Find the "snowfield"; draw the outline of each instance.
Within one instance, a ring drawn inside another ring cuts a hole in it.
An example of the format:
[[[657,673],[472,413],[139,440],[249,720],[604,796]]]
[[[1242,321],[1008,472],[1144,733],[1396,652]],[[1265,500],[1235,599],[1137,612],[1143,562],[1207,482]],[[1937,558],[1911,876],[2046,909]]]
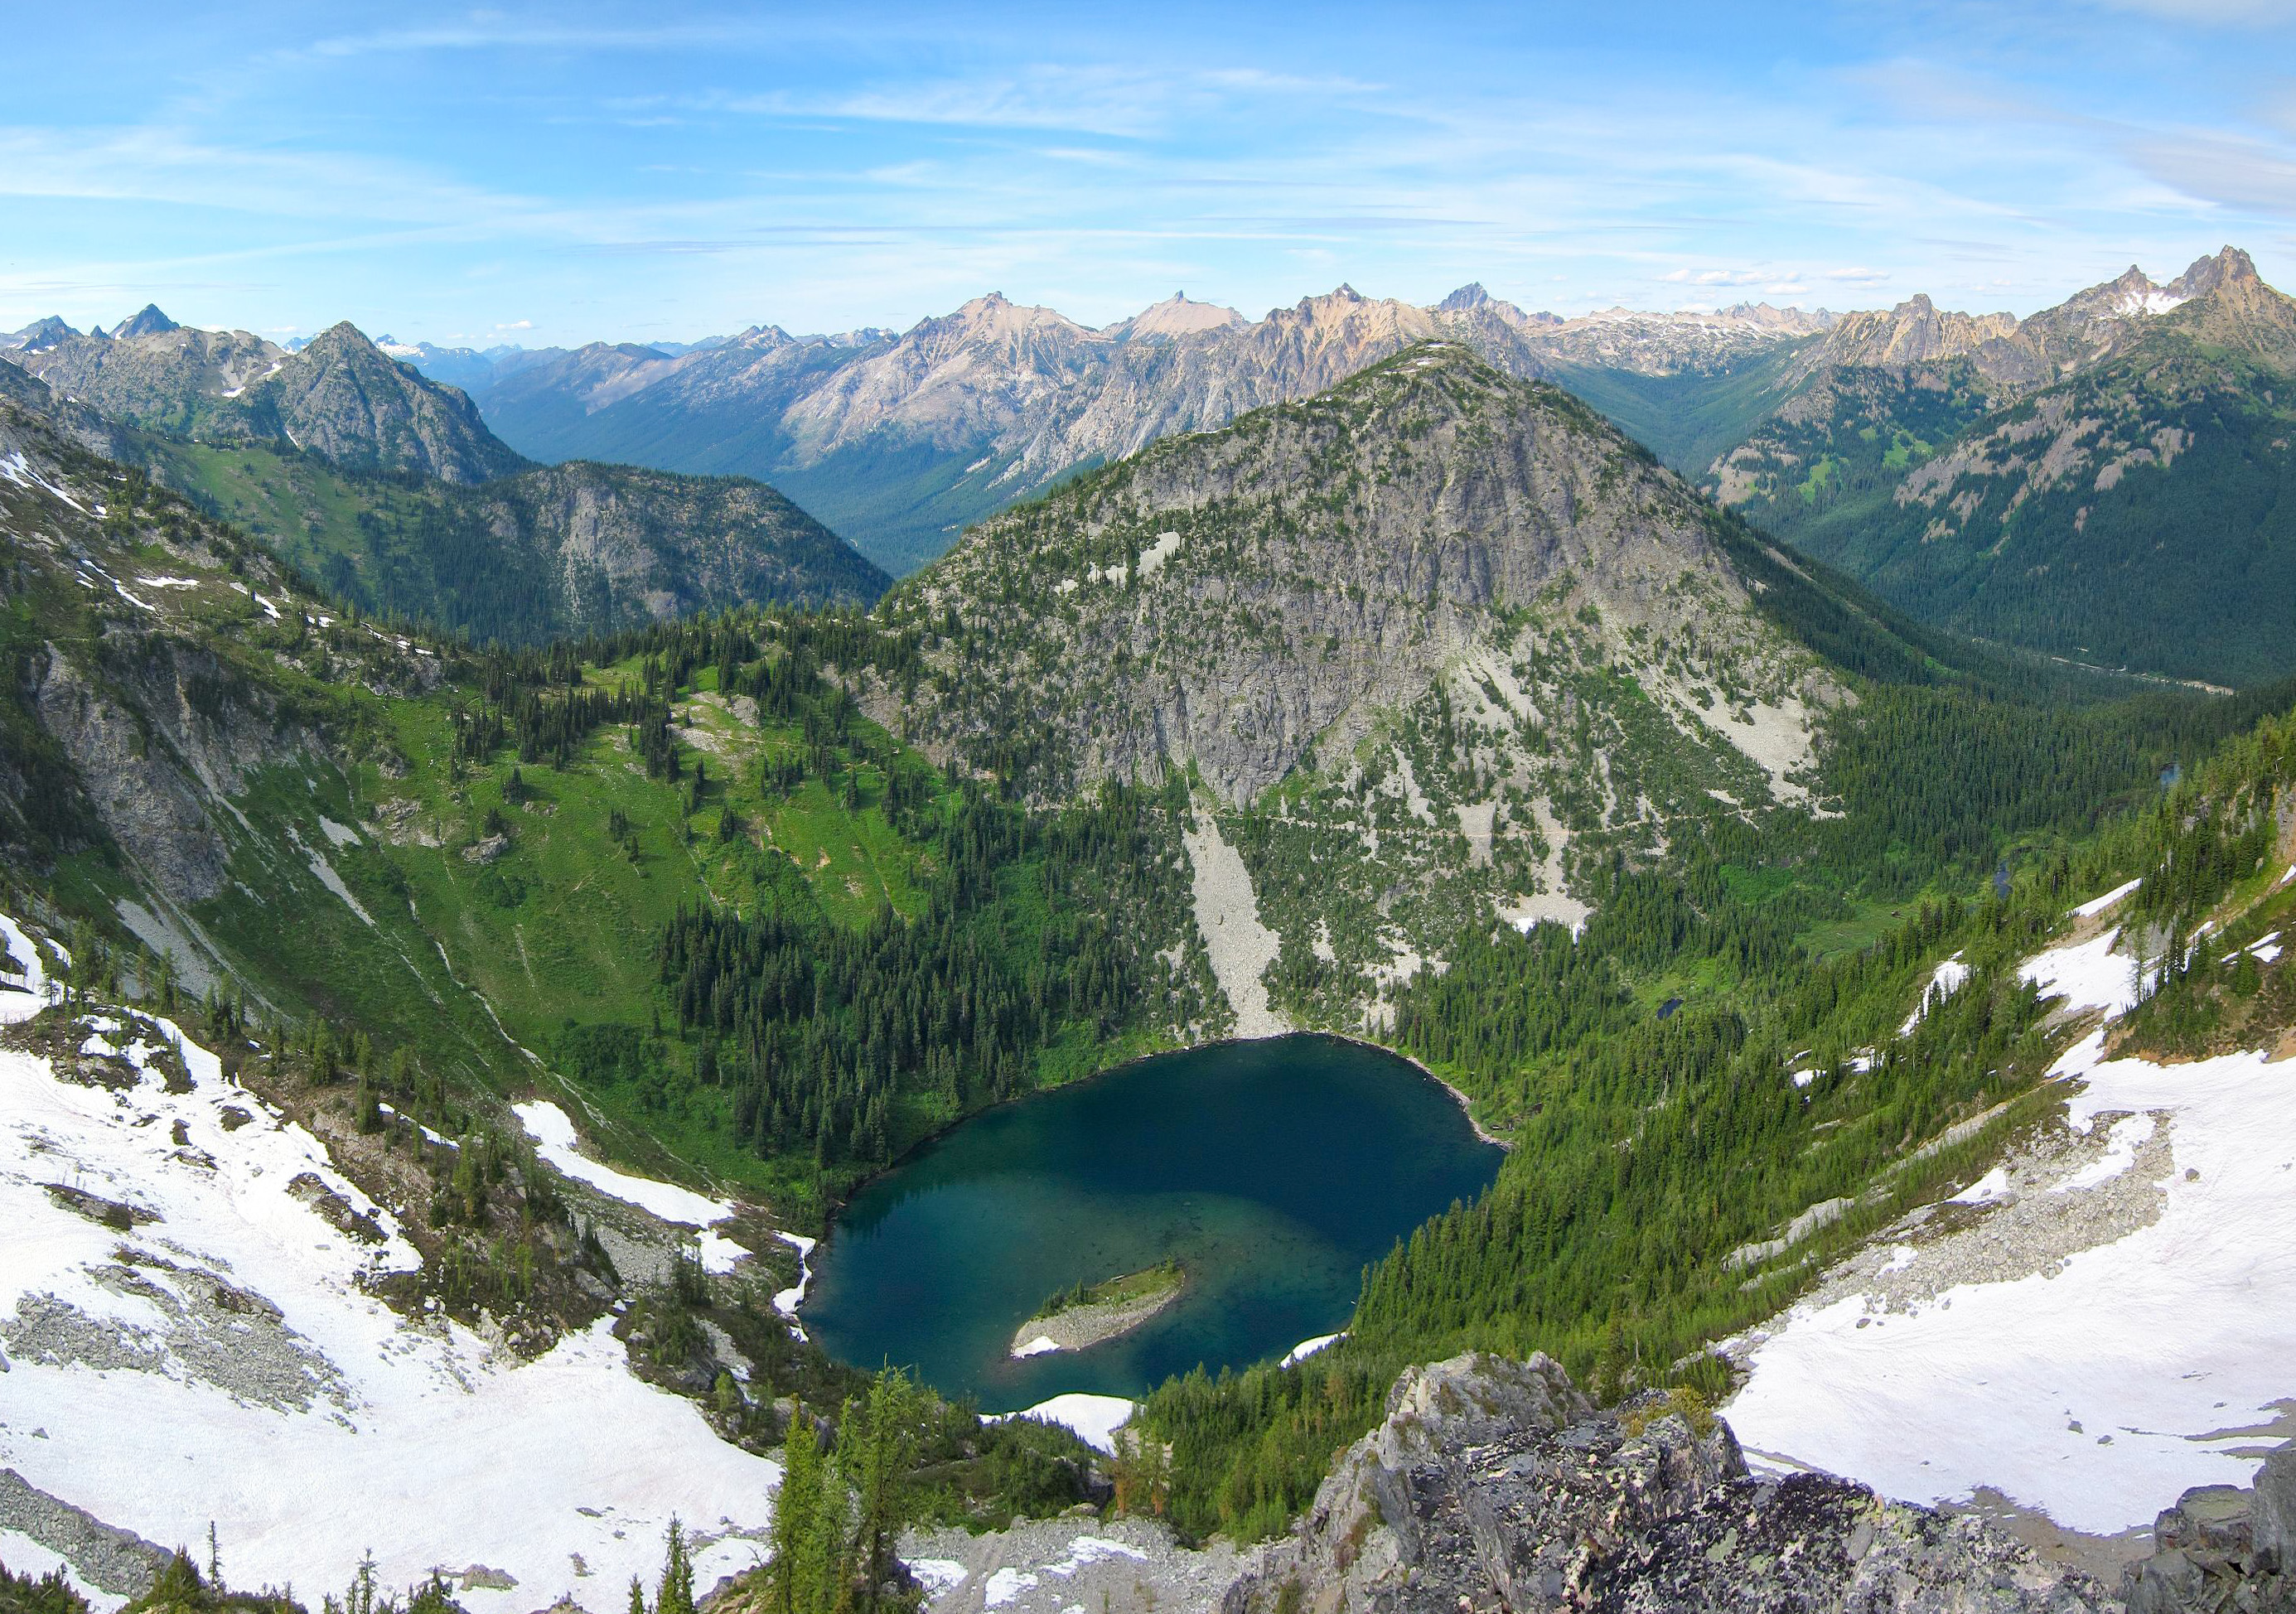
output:
[[[2063,1055],[2051,1074],[2064,1088],[2072,1143],[2094,1151],[2086,1167],[2029,1188],[2029,1198],[2075,1209],[2111,1194],[2134,1227],[2006,1281],[1946,1282],[1908,1303],[1869,1292],[1821,1296],[1789,1312],[1751,1351],[1751,1376],[1726,1414],[1751,1453],[1844,1474],[1907,1501],[1957,1500],[1988,1486],[2071,1528],[2105,1535],[2145,1523],[2191,1485],[2246,1483],[2296,1407],[2296,1067],[2252,1052],[2177,1065],[2103,1058],[2101,1029]],[[2134,1000],[2134,971],[2107,937],[2038,955],[2023,972],[2077,1007],[2123,1013]],[[1967,1230],[1898,1248],[1888,1270],[1895,1282],[1953,1261],[1956,1242],[1983,1239],[1989,1219]],[[2016,1210],[2011,1161],[1956,1198],[1997,1218]]]
[[[340,1588],[370,1547],[385,1585],[404,1586],[441,1569],[475,1614],[523,1614],[567,1594],[599,1614],[620,1608],[632,1574],[653,1578],[673,1512],[699,1534],[701,1585],[758,1561],[779,1467],[720,1441],[689,1403],[636,1381],[603,1322],[527,1364],[443,1317],[409,1323],[367,1294],[361,1278],[417,1260],[397,1220],[335,1170],[318,1141],[224,1078],[215,1056],[163,1021],[160,1041],[179,1045],[190,1079],[168,1091],[158,1048],[101,1019],[86,1052],[123,1054],[134,1069],[119,1088],[59,1078],[45,1058],[0,1049],[0,1460],[31,1486],[160,1545],[202,1548],[210,1520],[234,1585],[291,1585],[308,1602]],[[0,919],[0,938],[30,971],[32,993],[0,992],[0,1020],[29,1020],[46,985],[20,929]],[[381,1240],[361,1243],[319,1212],[327,1193],[374,1217]],[[49,1562],[23,1546],[25,1521],[0,1516],[0,1538],[12,1566]],[[108,1224],[80,1195],[127,1208]],[[104,1585],[106,1609],[127,1588]]]

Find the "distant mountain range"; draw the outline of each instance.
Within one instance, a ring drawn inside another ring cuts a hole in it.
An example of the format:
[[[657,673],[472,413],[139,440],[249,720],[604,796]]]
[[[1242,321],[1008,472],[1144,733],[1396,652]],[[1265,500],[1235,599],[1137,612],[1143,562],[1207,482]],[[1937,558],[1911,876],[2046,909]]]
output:
[[[1513,374],[1538,377],[1598,365],[1654,377],[1734,362],[1827,329],[1832,315],[1746,306],[1714,314],[1647,314],[1617,310],[1573,320],[1525,312],[1471,285],[1428,309],[1341,288],[1250,322],[1229,308],[1175,297],[1101,330],[991,293],[900,334],[866,329],[832,337],[797,337],[767,325],[679,353],[629,343],[504,357],[479,377],[465,356],[409,359],[463,381],[502,438],[537,460],[585,457],[767,478],[892,571],[909,571],[942,552],[965,527],[1086,467],[1121,458],[1164,435],[1217,427],[1253,407],[1309,397],[1416,341],[1453,335]]]
[[[300,448],[344,471],[475,486],[552,463],[583,460],[763,479],[895,576],[930,562],[976,522],[1167,437],[1216,429],[1255,408],[1312,397],[1420,341],[1453,340],[1499,371],[1573,390],[1703,489],[1813,556],[1837,564],[1916,619],[2083,661],[2225,684],[2267,678],[2296,668],[2296,621],[2274,606],[2296,590],[2296,498],[2287,444],[2296,434],[2296,305],[2259,281],[2247,255],[2228,247],[2163,284],[2136,269],[2028,317],[1941,310],[1926,296],[1848,315],[1749,304],[1714,311],[1531,314],[1471,283],[1430,307],[1365,297],[1346,285],[1256,319],[1178,295],[1098,330],[992,293],[908,329],[797,337],[769,324],[688,345],[594,344],[569,350],[373,343],[340,324],[295,353],[249,333],[192,331],[150,307],[104,336],[45,319],[0,340],[0,353],[94,410],[193,443]]]

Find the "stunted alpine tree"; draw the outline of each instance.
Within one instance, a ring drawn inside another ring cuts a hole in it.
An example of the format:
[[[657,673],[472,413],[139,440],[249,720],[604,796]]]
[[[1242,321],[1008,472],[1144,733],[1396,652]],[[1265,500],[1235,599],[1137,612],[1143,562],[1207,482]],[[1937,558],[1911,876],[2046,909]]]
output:
[[[793,1420],[785,1446],[784,1471],[775,1509],[767,1601],[767,1614],[872,1614],[890,1605],[885,1589],[895,1575],[897,1539],[913,1515],[914,1497],[909,1479],[920,1441],[927,1401],[906,1372],[888,1367],[878,1374],[866,1395],[850,1397],[842,1409],[833,1449],[824,1452],[814,1421],[801,1413]]]

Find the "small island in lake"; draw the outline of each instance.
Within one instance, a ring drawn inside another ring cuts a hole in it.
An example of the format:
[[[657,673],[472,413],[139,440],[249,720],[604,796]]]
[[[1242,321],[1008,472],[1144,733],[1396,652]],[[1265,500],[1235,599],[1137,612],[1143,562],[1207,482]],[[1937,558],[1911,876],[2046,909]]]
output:
[[[1015,1331],[1010,1354],[1017,1359],[1060,1350],[1081,1350],[1123,1334],[1144,1323],[1179,1299],[1185,1279],[1179,1263],[1168,1260],[1154,1266],[1088,1285],[1081,1283],[1056,1294]]]

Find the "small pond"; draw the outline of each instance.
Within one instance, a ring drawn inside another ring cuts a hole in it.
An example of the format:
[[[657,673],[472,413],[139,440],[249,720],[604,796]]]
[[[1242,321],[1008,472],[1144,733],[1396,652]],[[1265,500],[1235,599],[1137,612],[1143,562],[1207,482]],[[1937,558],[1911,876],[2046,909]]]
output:
[[[908,1364],[947,1395],[974,1394],[987,1411],[1012,1410],[1071,1390],[1137,1397],[1170,1374],[1278,1357],[1301,1340],[1343,1328],[1357,1295],[1362,1270],[1430,1217],[1482,1191],[1495,1175],[1501,1151],[1479,1140],[1452,1094],[1403,1060],[1345,1040],[1301,1035],[1162,1055],[982,1113],[931,1143],[859,1192],[823,1242],[802,1321],[814,1337],[846,1363]],[[1187,1275],[1182,1299],[1134,1331],[1082,1352],[1010,1357],[1014,1330],[1057,1290],[1146,1267],[1176,1258]]]

